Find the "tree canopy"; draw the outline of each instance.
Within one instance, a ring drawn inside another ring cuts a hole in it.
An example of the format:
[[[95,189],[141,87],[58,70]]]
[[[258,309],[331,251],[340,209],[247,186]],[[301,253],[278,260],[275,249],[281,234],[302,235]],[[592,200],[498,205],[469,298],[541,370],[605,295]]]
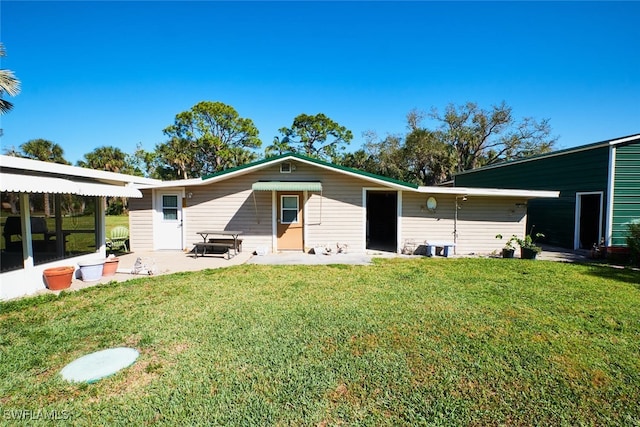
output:
[[[323,114],[309,115],[303,113],[294,118],[293,125],[289,128],[283,127],[279,131],[282,135],[282,139],[275,141],[272,147],[282,152],[282,147],[312,157],[328,160],[335,161],[353,138],[352,132]]]
[[[156,150],[160,167],[174,172],[174,178],[192,178],[224,170],[258,158],[250,149],[261,147],[261,141],[258,137],[259,132],[251,119],[242,118],[234,108],[221,102],[214,102],[204,101],[197,104],[187,111],[177,114],[173,124],[164,129],[164,134],[170,138],[166,142],[156,146]]]
[[[70,164],[64,157],[64,151],[60,145],[51,141],[44,139],[34,139],[20,145],[20,152],[14,151],[11,154],[21,157],[53,163]]]
[[[448,105],[442,115],[435,108],[429,116],[440,123],[440,129],[441,141],[454,149],[457,157],[456,162],[456,171],[458,172],[504,161],[522,158],[551,151],[557,137],[550,137],[551,129],[548,118],[538,122],[534,118],[526,117],[519,121],[513,117],[512,108],[503,102],[488,109],[479,108],[477,104],[469,102],[464,105],[456,106],[452,104]]]
[[[128,154],[124,153],[121,149],[113,146],[103,146],[95,149],[91,152],[84,155],[84,160],[77,161],[77,166],[99,170],[129,174],[136,174]]]
[[[415,110],[409,112],[407,116],[408,133],[403,136],[389,136],[380,141],[373,133],[369,134],[365,149],[355,155],[343,156],[341,162],[347,166],[359,167],[356,163],[364,166],[367,171],[422,185],[432,185],[441,183],[450,179],[454,173],[504,161],[522,158],[551,151],[556,139],[550,136],[551,130],[548,118],[539,122],[531,118],[525,118],[519,121],[513,117],[512,109],[504,103],[487,109],[480,108],[474,103],[470,102],[462,106],[448,105],[442,115],[435,108],[428,114]],[[432,119],[436,125],[429,128],[422,124],[427,117]]]

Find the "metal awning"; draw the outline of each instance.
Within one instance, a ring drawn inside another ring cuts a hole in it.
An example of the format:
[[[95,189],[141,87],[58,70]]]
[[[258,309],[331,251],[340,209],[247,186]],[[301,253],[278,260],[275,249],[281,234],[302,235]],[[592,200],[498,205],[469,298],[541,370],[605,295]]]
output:
[[[74,194],[88,196],[101,196],[120,197],[141,198],[143,193],[132,187],[93,183],[79,182],[61,178],[14,174],[8,173],[2,173],[0,181],[0,190],[12,192],[35,193],[70,194]]]
[[[322,186],[321,182],[312,182],[290,181],[259,181],[252,184],[252,191],[309,191],[322,192]]]
[[[73,182],[65,179],[49,177],[42,177],[27,175],[22,175],[6,173],[1,173],[0,190],[2,191],[32,193],[45,193],[72,194],[78,191],[78,187]]]
[[[131,187],[92,183],[78,182],[77,184],[81,190],[78,194],[88,196],[100,196],[119,197],[138,198],[142,198],[142,194],[138,189]]]
[[[320,207],[319,205],[320,219],[322,216],[322,186],[321,182],[315,181],[259,181],[252,184],[254,205],[256,216],[256,220],[258,224],[260,223],[258,215],[258,210],[255,192],[258,191],[301,191],[320,192]]]

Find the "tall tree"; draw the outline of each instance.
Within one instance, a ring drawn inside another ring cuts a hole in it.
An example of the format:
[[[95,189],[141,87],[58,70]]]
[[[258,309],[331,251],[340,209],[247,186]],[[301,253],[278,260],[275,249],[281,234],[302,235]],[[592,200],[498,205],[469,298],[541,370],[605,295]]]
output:
[[[77,166],[94,169],[118,173],[135,174],[136,172],[134,165],[130,162],[130,156],[118,148],[113,146],[103,146],[95,149],[91,152],[84,155],[84,160],[77,161]],[[108,214],[121,214],[127,206],[127,198],[105,197],[104,202]]]
[[[53,163],[70,164],[64,157],[64,151],[61,146],[48,140],[42,139],[34,139],[22,144],[20,147],[21,151],[20,156],[23,157]],[[45,216],[50,216],[50,205],[49,194],[45,193],[44,196],[44,205],[43,207]]]
[[[512,108],[503,103],[487,109],[479,108],[477,104],[469,102],[465,105],[457,106],[449,104],[441,116],[436,109],[432,110],[431,117],[440,123],[441,141],[454,148],[457,157],[456,168],[458,172],[503,161],[522,158],[551,151],[557,138],[550,136],[551,130],[548,118],[538,122],[532,118],[527,118],[517,121],[512,114]]]
[[[83,155],[84,159],[77,162],[77,166],[99,170],[121,173],[130,173],[132,169],[127,160],[127,154],[118,148],[113,146],[103,146],[95,149],[91,152]]]
[[[176,115],[174,123],[163,130],[164,134],[170,139],[166,142],[155,147],[159,160],[166,168],[174,170],[176,178],[190,178],[216,172],[239,165],[239,162],[251,158],[250,149],[261,147],[258,130],[251,119],[242,118],[234,108],[221,102],[202,101],[189,110]],[[241,152],[247,152],[247,155],[240,155]]]
[[[373,132],[365,134],[366,143],[364,153],[358,153],[358,156],[346,156],[341,159],[347,165],[359,163],[367,171],[422,185],[434,185],[449,180],[454,173],[502,161],[522,158],[550,151],[556,139],[549,136],[551,132],[548,119],[539,122],[531,118],[525,118],[519,121],[513,118],[512,109],[503,103],[488,110],[482,109],[472,102],[458,107],[450,105],[446,108],[444,115],[439,115],[435,109],[429,116],[417,110],[410,111],[407,116],[407,125],[409,132],[404,136],[390,136],[380,141]],[[435,119],[439,126],[431,129],[423,126],[424,117]]]
[[[4,114],[13,108],[13,104],[10,102],[4,99],[5,94],[12,96],[16,96],[20,91],[20,81],[15,76],[12,70],[5,69],[0,69],[0,114]],[[3,43],[0,42],[0,58],[5,57],[6,53]]]
[[[160,168],[165,171],[164,176],[168,179],[184,179],[205,175],[204,166],[199,159],[200,152],[197,142],[184,138],[172,137],[166,142],[156,146],[157,159],[160,164]]]
[[[278,136],[274,137],[273,143],[265,148],[265,157],[270,157],[276,155],[280,155],[288,152],[293,151],[286,138],[279,139],[281,138],[277,137]]]
[[[23,157],[47,162],[65,164],[70,164],[64,157],[64,151],[60,145],[51,141],[44,139],[34,139],[20,145],[21,152],[19,156]]]
[[[336,161],[339,157],[341,153],[353,138],[352,132],[345,127],[340,125],[325,115],[321,113],[314,115],[308,115],[303,113],[294,118],[293,125],[289,128],[284,127],[279,130],[283,137],[281,142],[287,145],[297,152],[305,154],[309,156],[327,160]]]
[[[406,163],[406,169],[408,176],[405,180],[418,183],[422,185],[433,185],[446,181],[451,175],[455,167],[455,154],[451,147],[444,143],[439,132],[416,128],[407,135],[400,156]]]
[[[133,155],[128,156],[128,162],[133,169],[132,174],[137,176],[152,177],[150,178],[164,179],[164,176],[159,172],[160,170],[159,157],[157,151],[145,151],[141,143],[138,143],[135,151]]]

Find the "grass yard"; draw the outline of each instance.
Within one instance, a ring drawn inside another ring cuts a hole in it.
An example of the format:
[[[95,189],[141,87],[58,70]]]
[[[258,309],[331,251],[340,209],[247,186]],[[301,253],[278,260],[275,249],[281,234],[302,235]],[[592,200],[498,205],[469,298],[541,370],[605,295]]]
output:
[[[106,236],[110,236],[111,230],[117,226],[122,226],[129,227],[129,219],[128,215],[105,215],[105,220]]]
[[[78,425],[104,425],[266,425],[640,425],[640,273],[608,267],[496,259],[380,259],[372,266],[247,266],[147,278],[67,293],[0,304],[0,412],[6,417],[12,410],[62,414]],[[142,353],[135,365],[92,385],[65,383],[58,374],[67,363],[87,353],[115,346],[132,346]]]

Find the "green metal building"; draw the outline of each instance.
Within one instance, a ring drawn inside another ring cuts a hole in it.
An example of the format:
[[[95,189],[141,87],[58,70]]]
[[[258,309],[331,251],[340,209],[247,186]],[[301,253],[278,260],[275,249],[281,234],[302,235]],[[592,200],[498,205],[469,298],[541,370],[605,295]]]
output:
[[[561,191],[559,199],[534,199],[529,202],[527,232],[542,233],[546,236],[542,241],[549,244],[572,249],[589,249],[596,243],[604,242],[606,246],[625,246],[629,222],[640,219],[640,134],[624,137],[553,152],[520,160],[502,163],[460,173],[454,177],[454,185],[458,187],[492,187],[496,188]]]

